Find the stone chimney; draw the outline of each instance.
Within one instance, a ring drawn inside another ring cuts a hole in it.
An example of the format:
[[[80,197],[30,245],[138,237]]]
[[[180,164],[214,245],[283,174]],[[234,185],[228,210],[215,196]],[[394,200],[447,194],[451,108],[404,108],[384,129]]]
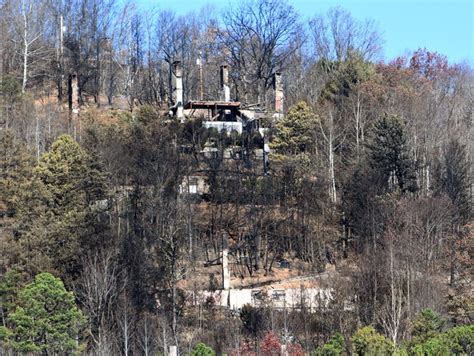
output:
[[[280,72],[276,72],[275,71],[273,80],[274,96],[274,109],[275,113],[279,116],[283,116],[283,111],[284,97],[282,79],[281,74]]]
[[[221,93],[221,97],[224,102],[229,102],[230,100],[230,88],[228,82],[228,65],[224,64],[220,66],[220,75]]]
[[[177,60],[173,62],[172,67],[173,92],[173,99],[176,112],[176,117],[180,119],[184,117],[183,110],[183,82],[182,77],[183,73],[182,70],[181,61]]]

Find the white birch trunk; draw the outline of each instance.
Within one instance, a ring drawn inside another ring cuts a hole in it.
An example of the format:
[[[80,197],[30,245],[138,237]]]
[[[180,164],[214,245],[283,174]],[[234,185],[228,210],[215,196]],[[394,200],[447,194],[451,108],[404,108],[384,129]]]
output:
[[[28,53],[29,48],[28,35],[28,18],[26,10],[26,6],[24,2],[22,4],[23,27],[23,47],[24,45],[23,52],[23,71],[22,88],[22,92],[24,93],[26,89],[27,80],[28,76]],[[31,8],[31,3],[30,6]]]
[[[329,165],[330,185],[331,183],[330,190],[330,195],[331,201],[334,205],[337,201],[336,189],[335,178],[334,155],[333,138],[333,134],[331,129],[331,131],[329,134],[329,140],[328,144],[329,152]]]
[[[332,112],[330,112],[329,115],[328,129],[328,133],[326,134],[320,122],[320,126],[322,134],[327,144],[328,154],[328,173],[330,182],[329,187],[329,196],[332,203],[335,204],[337,201],[337,195],[335,177],[335,161],[334,152],[336,147],[334,146],[335,136],[335,130],[334,117]]]

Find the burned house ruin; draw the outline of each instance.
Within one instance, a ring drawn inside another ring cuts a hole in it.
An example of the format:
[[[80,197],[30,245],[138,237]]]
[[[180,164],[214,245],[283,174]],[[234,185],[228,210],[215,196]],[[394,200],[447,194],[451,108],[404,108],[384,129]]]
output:
[[[172,100],[173,104],[170,110],[170,114],[183,122],[187,118],[204,118],[203,125],[208,128],[215,128],[219,131],[224,131],[229,132],[234,131],[241,133],[245,130],[257,130],[261,128],[259,120],[265,117],[268,117],[277,119],[283,116],[284,98],[282,79],[281,73],[277,72],[273,74],[272,104],[272,108],[266,108],[256,104],[250,105],[243,105],[240,101],[231,101],[231,91],[229,83],[229,67],[225,64],[221,65],[219,74],[220,82],[219,98],[211,101],[199,100],[191,100],[184,104],[183,101],[183,69],[180,61],[174,61],[171,68],[172,88]]]
[[[260,162],[261,166],[260,173],[267,175],[269,149],[268,140],[268,129],[264,127],[261,119],[266,118],[272,120],[277,120],[283,116],[284,111],[284,98],[282,76],[280,72],[274,73],[269,109],[256,104],[250,105],[245,105],[239,101],[231,101],[231,90],[229,80],[229,66],[225,64],[221,65],[219,75],[220,80],[219,87],[219,97],[214,100],[191,100],[186,103],[183,102],[183,69],[180,61],[174,61],[171,66],[172,92],[172,105],[170,109],[170,115],[182,122],[191,119],[201,119],[203,128],[213,129],[219,134],[224,133],[228,134],[235,133],[240,135],[244,133],[258,136],[261,143],[249,153],[244,151],[241,147],[226,147],[221,153],[212,140],[207,141],[201,152],[203,159],[210,159],[215,158],[220,154],[227,160],[244,159],[245,155],[251,155],[256,162]],[[208,192],[208,188],[202,173],[197,172],[183,181],[180,187],[180,194],[198,195],[202,196]]]

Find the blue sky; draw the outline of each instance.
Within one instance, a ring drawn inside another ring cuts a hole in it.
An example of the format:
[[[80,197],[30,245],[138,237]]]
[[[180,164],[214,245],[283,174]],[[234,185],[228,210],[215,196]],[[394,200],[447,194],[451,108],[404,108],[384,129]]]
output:
[[[355,18],[362,19],[369,18],[374,19],[383,35],[384,43],[384,58],[388,60],[421,47],[447,55],[450,63],[467,62],[474,66],[474,0],[336,0],[332,1],[324,0],[288,0],[301,15],[306,19],[317,13],[325,13],[330,7],[340,6],[350,11]],[[182,14],[198,10],[205,5],[210,5],[218,10],[230,3],[235,3],[239,0],[135,0],[141,9],[147,9],[153,7],[160,9],[170,9]]]

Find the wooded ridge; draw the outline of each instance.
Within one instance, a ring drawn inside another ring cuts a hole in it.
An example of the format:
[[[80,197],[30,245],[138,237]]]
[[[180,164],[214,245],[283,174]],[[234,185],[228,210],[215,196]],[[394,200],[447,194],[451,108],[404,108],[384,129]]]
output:
[[[381,60],[382,36],[372,20],[360,21],[339,6],[306,22],[287,1],[250,0],[218,12],[203,8],[201,12],[181,16],[169,11],[140,12],[132,3],[110,0],[0,0],[0,353],[7,355],[350,355],[469,355],[474,353],[472,180],[474,85],[473,69],[466,63],[450,63],[445,55],[423,48],[389,61]]]

